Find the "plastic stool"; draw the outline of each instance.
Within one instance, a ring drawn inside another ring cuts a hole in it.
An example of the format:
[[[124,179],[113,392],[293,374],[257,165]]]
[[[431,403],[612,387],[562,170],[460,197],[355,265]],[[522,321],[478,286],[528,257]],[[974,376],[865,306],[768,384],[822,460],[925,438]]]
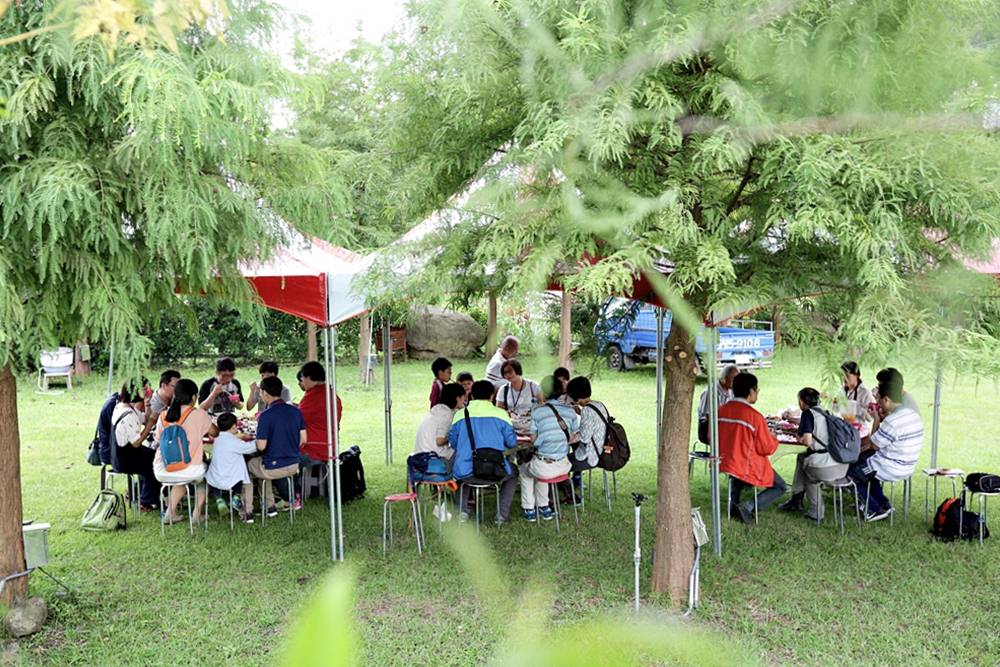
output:
[[[553,506],[556,522],[557,532],[560,532],[560,518],[561,514],[558,488],[558,484],[569,480],[569,474],[564,474],[550,478],[536,478],[536,482],[548,484],[548,493]],[[574,516],[576,525],[579,526],[579,516],[576,504],[575,487],[570,483],[571,490],[573,501]]]
[[[468,482],[460,482],[459,493],[460,502],[463,497],[462,488],[465,487],[473,488],[475,500],[476,525],[477,535],[479,532],[482,513],[481,502],[481,491],[488,489],[494,489],[496,494],[496,505],[497,517],[499,520],[500,514],[500,492],[501,482],[481,482],[472,481]],[[465,512],[465,507],[460,507],[459,512]]]
[[[421,487],[427,486],[430,491],[429,496],[435,499],[435,503],[438,507],[445,508],[443,511],[447,512],[445,496],[450,493],[454,495],[452,488],[454,481],[435,482],[420,480],[414,486],[414,491],[419,497]],[[418,501],[418,505],[421,515],[421,523],[426,512],[422,502]],[[438,520],[439,534],[443,529],[444,521]]]
[[[844,510],[845,506],[843,494],[844,489],[849,488],[854,489],[855,496],[857,495],[855,482],[851,478],[846,477],[835,480],[819,482],[819,501],[822,505],[822,489],[825,487],[833,490],[833,508],[834,522],[838,523],[842,536],[845,532],[845,525]],[[860,503],[855,504],[857,524],[860,529],[861,526],[861,516]],[[818,518],[816,522],[818,526],[820,522]]]
[[[602,469],[603,476],[605,500],[609,510],[612,510],[612,489],[609,485],[608,480],[609,471]],[[587,470],[588,474],[587,487],[587,493],[592,496],[592,474],[593,468]],[[616,474],[614,470],[610,472],[614,493],[614,497],[617,498],[617,489]]]
[[[417,542],[418,554],[422,555],[423,545],[423,534],[421,518],[418,508],[418,494],[414,492],[409,492],[385,496],[383,510],[383,534],[382,543],[383,557],[387,554],[388,546],[391,546],[392,538],[392,519],[391,508],[394,503],[410,502],[414,528]]]
[[[989,497],[995,497],[1000,496],[1000,492],[983,492],[970,490],[970,506],[977,495],[979,499],[979,524],[978,528],[980,545],[982,545],[984,540],[984,528],[987,522],[987,502]]]
[[[170,494],[170,490],[175,487],[184,487],[188,507],[189,523],[189,529],[192,536],[194,535],[194,525],[193,520],[192,499],[196,503],[198,485],[204,481],[200,479],[193,482],[165,483],[161,483],[160,501],[161,517],[161,535],[165,535],[165,526],[163,519],[166,515]],[[207,499],[203,512],[207,515],[208,509]],[[205,517],[205,529],[207,532],[208,524],[207,516]],[[167,496],[167,503],[164,503],[164,496]],[[207,495],[207,484],[206,486],[206,497]],[[199,517],[200,522],[203,517]]]
[[[289,503],[289,513],[290,523],[294,523],[295,506],[294,481],[296,473],[283,478],[277,478],[273,480],[262,478],[260,486],[261,518],[262,524],[266,522],[267,508],[265,507],[266,501],[266,488],[268,484],[271,484],[273,492],[273,483],[282,479],[287,480]]]
[[[104,487],[114,490],[114,479],[117,477],[125,477],[129,496],[129,500],[125,504],[123,508],[125,526],[127,529],[127,522],[128,506],[132,504],[134,513],[138,513],[140,508],[139,491],[139,475],[130,473],[116,472],[112,470],[105,470],[104,474],[106,482]]]
[[[929,519],[929,513],[931,508],[930,501],[931,496],[930,491],[930,485],[932,477],[934,481],[933,488],[933,507],[936,512],[938,505],[938,495],[937,488],[939,479],[947,479],[951,481],[952,489],[952,497],[958,497],[958,487],[964,487],[964,475],[963,471],[957,469],[939,468],[928,468],[923,470],[925,477],[925,520]]]

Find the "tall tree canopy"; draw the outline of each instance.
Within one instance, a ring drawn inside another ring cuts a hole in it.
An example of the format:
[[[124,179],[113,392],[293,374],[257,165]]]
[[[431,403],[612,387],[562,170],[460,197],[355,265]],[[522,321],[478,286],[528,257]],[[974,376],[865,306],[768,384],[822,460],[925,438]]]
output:
[[[514,284],[543,287],[560,266],[588,254],[604,260],[579,266],[563,283],[590,299],[625,291],[640,272],[656,278],[655,263],[666,257],[674,268],[657,288],[674,307],[687,303],[701,316],[724,302],[759,304],[817,294],[839,294],[845,317],[837,340],[878,350],[913,332],[962,345],[995,341],[982,329],[955,330],[940,315],[942,282],[917,278],[957,265],[956,256],[982,256],[1000,233],[1000,149],[990,131],[990,102],[996,94],[998,9],[982,0],[852,2],[733,0],[688,1],[618,0],[431,0],[414,4],[412,22],[400,30],[367,81],[380,104],[368,156],[393,176],[375,197],[383,214],[417,221],[475,182],[481,186],[464,206],[469,214],[437,235],[432,270],[438,289],[448,291],[466,272],[510,265]],[[686,459],[694,385],[693,340],[684,327],[673,327],[668,344],[668,388],[660,448],[657,551],[652,587],[676,602],[683,598],[692,555]],[[414,274],[410,283],[427,293],[426,274]]]
[[[59,3],[47,1],[13,3],[0,20],[0,35],[37,35],[0,48],[0,97],[6,98],[6,114],[0,118],[0,478],[0,573],[24,569],[20,546],[20,505],[15,383],[10,369],[20,355],[33,357],[41,347],[89,338],[119,343],[117,357],[127,372],[143,366],[150,344],[143,332],[157,326],[158,314],[183,308],[177,289],[249,302],[251,292],[237,270],[240,260],[268,253],[283,234],[279,215],[305,229],[329,237],[344,231],[331,226],[334,213],[343,208],[346,196],[319,152],[271,129],[271,106],[290,88],[276,58],[261,49],[272,41],[273,6],[256,0],[231,2],[231,14],[209,22],[221,34],[191,26],[175,36],[176,51],[150,42],[138,47],[123,36],[113,53],[98,38],[75,40],[68,30],[44,31]]]

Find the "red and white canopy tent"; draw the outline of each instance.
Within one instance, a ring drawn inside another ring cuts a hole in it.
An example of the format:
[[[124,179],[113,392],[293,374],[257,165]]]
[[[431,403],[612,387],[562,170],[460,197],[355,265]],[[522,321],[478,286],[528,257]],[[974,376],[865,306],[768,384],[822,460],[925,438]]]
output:
[[[353,280],[370,266],[371,260],[318,239],[299,237],[277,250],[268,261],[242,265],[241,272],[251,284],[266,307],[290,314],[322,327],[324,332],[325,363],[330,389],[326,393],[328,494],[331,525],[331,551],[333,560],[343,560],[344,552],[341,492],[339,430],[331,425],[338,422],[336,402],[331,400],[331,394],[336,395],[336,360],[334,352],[337,324],[369,312],[364,299],[353,287]]]

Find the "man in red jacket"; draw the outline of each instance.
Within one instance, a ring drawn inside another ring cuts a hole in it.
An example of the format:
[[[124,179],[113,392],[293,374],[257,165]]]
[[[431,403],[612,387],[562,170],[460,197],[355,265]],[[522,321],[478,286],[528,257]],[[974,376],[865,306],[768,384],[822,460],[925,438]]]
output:
[[[757,510],[763,510],[782,496],[786,490],[786,484],[773,469],[768,457],[777,450],[778,443],[776,438],[769,430],[764,416],[753,407],[758,397],[758,380],[752,373],[740,373],[734,379],[732,388],[734,399],[719,408],[719,442],[720,470],[730,476],[730,515],[748,524],[754,522],[754,501],[739,502],[743,488],[760,487],[766,489],[759,494],[757,501]]]

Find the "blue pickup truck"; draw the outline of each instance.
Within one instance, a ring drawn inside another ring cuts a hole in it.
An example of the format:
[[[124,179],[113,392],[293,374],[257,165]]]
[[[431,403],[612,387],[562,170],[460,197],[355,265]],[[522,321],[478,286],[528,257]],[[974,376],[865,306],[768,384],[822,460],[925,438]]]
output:
[[[598,347],[598,353],[607,357],[609,367],[616,370],[632,369],[636,363],[656,362],[656,309],[651,305],[613,297],[605,304],[595,329]],[[771,329],[753,329],[734,327],[719,327],[719,342],[716,362],[721,365],[732,363],[742,368],[770,367],[774,348],[774,335]],[[695,350],[703,369],[706,349],[705,330],[703,326],[696,335]],[[664,344],[669,334],[673,316],[668,310],[664,315]]]

